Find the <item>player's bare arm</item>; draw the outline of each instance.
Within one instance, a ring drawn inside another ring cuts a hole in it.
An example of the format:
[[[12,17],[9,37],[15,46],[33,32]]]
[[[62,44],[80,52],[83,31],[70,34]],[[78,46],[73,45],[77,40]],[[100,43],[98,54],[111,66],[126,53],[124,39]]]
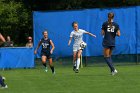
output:
[[[50,40],[50,43],[52,47],[50,53],[52,54],[55,48],[54,43],[53,44],[52,40]]]
[[[41,40],[38,44],[37,48],[35,49],[34,54],[36,54],[41,44]]]
[[[89,32],[85,32],[85,34],[88,34],[94,37],[95,37],[97,36]]]
[[[68,46],[71,44],[72,38],[71,36],[68,42]]]

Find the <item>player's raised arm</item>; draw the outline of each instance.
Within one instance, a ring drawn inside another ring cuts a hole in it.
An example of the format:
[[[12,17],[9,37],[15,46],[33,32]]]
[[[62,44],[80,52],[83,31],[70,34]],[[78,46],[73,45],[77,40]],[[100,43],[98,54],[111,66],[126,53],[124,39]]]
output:
[[[85,34],[88,34],[94,37],[95,37],[97,36],[89,32],[85,32]]]
[[[71,36],[68,42],[68,46],[71,44],[72,38]]]
[[[50,43],[52,47],[50,53],[52,54],[55,48],[54,43],[53,44],[52,40],[50,40]]]
[[[34,54],[36,54],[41,44],[41,40],[40,40],[37,47],[34,52]]]

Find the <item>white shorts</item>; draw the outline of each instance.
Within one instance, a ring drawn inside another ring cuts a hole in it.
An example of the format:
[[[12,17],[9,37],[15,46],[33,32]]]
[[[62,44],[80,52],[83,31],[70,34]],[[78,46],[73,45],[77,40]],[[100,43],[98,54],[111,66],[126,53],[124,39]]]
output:
[[[80,45],[73,45],[73,52],[76,52],[81,49]]]

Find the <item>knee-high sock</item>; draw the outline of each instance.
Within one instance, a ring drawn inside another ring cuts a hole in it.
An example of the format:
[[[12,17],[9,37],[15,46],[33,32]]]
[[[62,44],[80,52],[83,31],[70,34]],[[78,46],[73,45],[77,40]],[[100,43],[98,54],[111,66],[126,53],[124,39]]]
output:
[[[80,58],[77,58],[77,65],[76,69],[79,69],[80,63]]]
[[[111,57],[106,57],[104,58],[111,71],[111,72],[115,70],[114,66],[113,66]]]
[[[44,67],[46,67],[46,63],[42,63]]]
[[[50,67],[52,71],[53,74],[54,72],[54,66],[50,66]]]

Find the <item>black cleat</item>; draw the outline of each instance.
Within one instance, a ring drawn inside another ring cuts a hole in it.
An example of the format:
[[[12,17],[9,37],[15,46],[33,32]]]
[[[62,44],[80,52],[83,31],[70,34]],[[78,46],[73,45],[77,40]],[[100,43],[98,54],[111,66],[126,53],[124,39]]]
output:
[[[79,70],[77,69],[76,68],[75,73],[79,73]]]

